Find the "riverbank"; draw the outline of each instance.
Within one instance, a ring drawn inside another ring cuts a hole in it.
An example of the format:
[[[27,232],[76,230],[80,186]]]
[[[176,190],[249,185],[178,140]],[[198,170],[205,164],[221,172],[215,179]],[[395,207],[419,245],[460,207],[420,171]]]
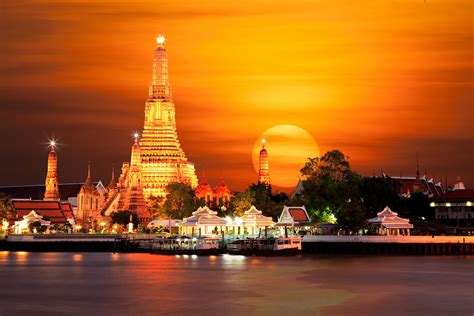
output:
[[[474,255],[474,236],[335,236],[315,235],[313,236],[304,236],[302,244],[303,249],[303,253],[326,254],[388,254],[411,255]]]
[[[302,254],[387,254],[410,255],[474,255],[474,236],[350,236],[306,235],[302,241]],[[91,234],[69,234],[47,235],[10,235],[7,240],[0,240],[0,251],[54,252],[138,252],[150,252],[151,247],[144,247],[144,243],[150,245],[152,235]]]

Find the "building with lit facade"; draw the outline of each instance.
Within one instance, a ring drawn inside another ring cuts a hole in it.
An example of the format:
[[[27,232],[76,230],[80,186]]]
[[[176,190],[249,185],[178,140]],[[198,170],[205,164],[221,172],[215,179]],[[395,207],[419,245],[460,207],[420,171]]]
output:
[[[91,179],[90,162],[88,165],[87,177],[86,180],[80,189],[77,195],[77,203],[76,218],[78,222],[83,225],[85,229],[91,228],[97,226],[102,220],[101,211],[105,204],[105,188],[102,186],[98,186],[94,185]]]
[[[154,51],[152,79],[149,89],[148,97],[145,106],[145,113],[144,128],[140,139],[141,155],[141,184],[145,198],[152,196],[166,196],[166,186],[170,183],[188,183],[194,188],[198,185],[198,181],[195,171],[194,164],[188,161],[178,139],[175,117],[175,105],[172,96],[172,91],[169,79],[167,52],[164,46],[165,39],[161,34],[157,39],[157,46]]]
[[[462,225],[472,225],[474,222],[474,211],[473,207],[474,201],[474,189],[467,189],[459,176],[452,190],[441,195],[432,197],[430,204],[430,207],[434,208],[435,217],[438,221],[457,226]]]

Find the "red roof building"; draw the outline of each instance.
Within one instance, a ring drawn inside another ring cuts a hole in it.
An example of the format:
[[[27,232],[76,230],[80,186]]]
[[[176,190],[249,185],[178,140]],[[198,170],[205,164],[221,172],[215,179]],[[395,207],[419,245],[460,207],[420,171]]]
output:
[[[49,221],[53,224],[64,224],[68,222],[68,218],[74,218],[71,205],[66,202],[53,201],[35,200],[17,200],[13,199],[12,202],[13,211],[16,217],[14,220],[18,220],[29,214],[31,211],[35,211],[38,214],[44,217],[49,217]]]
[[[472,225],[474,214],[473,206],[474,200],[474,189],[461,189],[452,191],[446,193],[432,198],[431,200],[430,207],[433,207],[435,211],[435,218],[438,219],[455,220],[458,224],[463,223]]]
[[[278,220],[277,226],[301,226],[307,224],[311,222],[311,220],[304,206],[284,206],[283,210]]]

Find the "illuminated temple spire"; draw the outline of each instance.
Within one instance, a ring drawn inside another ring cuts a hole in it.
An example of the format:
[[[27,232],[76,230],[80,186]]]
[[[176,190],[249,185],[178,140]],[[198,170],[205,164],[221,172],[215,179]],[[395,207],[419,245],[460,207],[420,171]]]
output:
[[[265,147],[266,141],[265,139],[262,139],[262,149],[260,150],[259,157],[259,163],[258,182],[266,185],[270,185],[269,164],[268,153]]]
[[[169,81],[167,52],[164,45],[165,39],[162,34],[157,37],[157,46],[154,51],[153,62],[152,80],[149,87],[149,92],[145,108],[145,119],[143,132],[139,141],[141,162],[142,182],[144,194],[147,199],[150,195],[161,196],[165,196],[166,192],[165,187],[171,182],[188,183],[194,188],[198,183],[193,163],[188,162],[179,142],[176,129],[175,114],[175,107],[172,97],[170,81]]]
[[[45,189],[44,200],[60,200],[59,188],[58,187],[57,164],[57,156],[55,150],[56,144],[54,140],[50,140],[50,151],[48,155],[48,161],[47,174],[45,182]]]

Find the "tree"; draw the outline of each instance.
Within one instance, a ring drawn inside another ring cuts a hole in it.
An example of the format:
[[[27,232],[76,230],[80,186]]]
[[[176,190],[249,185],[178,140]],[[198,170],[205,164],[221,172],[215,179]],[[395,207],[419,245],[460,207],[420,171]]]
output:
[[[255,193],[249,189],[246,189],[244,192],[236,193],[235,197],[231,200],[230,207],[231,213],[232,211],[233,216],[243,216],[245,211],[247,211],[255,202]]]
[[[158,218],[163,218],[165,217],[163,209],[164,199],[163,197],[159,196],[150,196],[147,202],[147,209],[153,219]]]
[[[125,227],[130,221],[130,216],[132,216],[132,222],[134,225],[134,227],[138,227],[139,221],[138,216],[136,212],[132,212],[123,210],[121,211],[112,212],[110,216],[113,223],[116,224],[122,225]]]
[[[0,223],[3,218],[7,219],[12,216],[13,212],[13,210],[11,204],[11,197],[4,193],[0,192]]]
[[[392,209],[399,209],[401,205],[401,199],[399,195],[401,183],[400,182],[389,177],[363,177],[359,183],[358,191],[363,202],[363,205],[367,218],[375,217],[377,213],[384,209],[385,206],[389,206]]]
[[[428,196],[421,192],[415,192],[411,193],[409,198],[403,198],[401,202],[401,206],[399,211],[399,215],[403,217],[407,217],[411,219],[418,219],[423,218],[431,220],[434,216],[434,212],[429,206],[430,201]]]
[[[181,183],[171,183],[166,186],[167,192],[166,199],[164,203],[162,208],[164,217],[167,218],[181,219],[185,217],[189,217],[196,208],[197,202],[195,199],[194,191],[190,185]]]
[[[42,225],[40,221],[36,221],[29,224],[28,227],[30,231],[30,232],[35,233],[36,230],[36,233],[43,233],[47,230],[47,226],[43,225]]]
[[[304,192],[300,198],[304,203],[314,221],[322,221],[336,217],[339,224],[344,223],[343,227],[350,222],[346,217],[350,214],[349,210],[350,202],[360,199],[358,193],[358,183],[360,180],[360,176],[351,170],[348,157],[338,150],[333,150],[326,153],[321,158],[309,158],[305,165],[301,170],[301,173],[304,177],[303,184]]]

